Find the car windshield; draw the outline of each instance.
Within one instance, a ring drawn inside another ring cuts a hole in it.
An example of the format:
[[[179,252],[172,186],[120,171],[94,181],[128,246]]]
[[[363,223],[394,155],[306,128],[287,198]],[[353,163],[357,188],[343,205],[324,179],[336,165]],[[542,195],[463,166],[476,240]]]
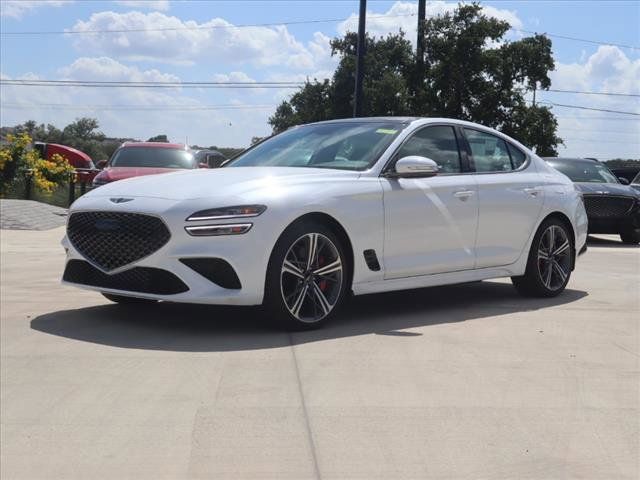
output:
[[[554,161],[549,164],[569,177],[573,182],[604,183],[619,183],[614,174],[605,166],[599,163],[582,161],[572,162],[569,161],[563,162]]]
[[[267,140],[244,153],[228,164],[228,167],[268,166],[323,168],[349,170],[365,170],[373,165],[406,125],[395,122],[345,122],[307,125],[291,129]]]
[[[182,149],[150,147],[125,147],[118,150],[115,154],[110,163],[111,167],[139,167],[162,168],[190,169],[195,167],[195,163],[193,155],[189,152]]]
[[[634,178],[631,183],[636,184],[640,184],[640,171]]]

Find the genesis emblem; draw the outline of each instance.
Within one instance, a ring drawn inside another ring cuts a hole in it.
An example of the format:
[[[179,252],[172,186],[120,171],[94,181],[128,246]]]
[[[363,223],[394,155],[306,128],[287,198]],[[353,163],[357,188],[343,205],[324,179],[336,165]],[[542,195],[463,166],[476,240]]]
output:
[[[128,202],[133,200],[133,198],[124,198],[121,197],[117,198],[110,198],[110,202],[118,204]]]

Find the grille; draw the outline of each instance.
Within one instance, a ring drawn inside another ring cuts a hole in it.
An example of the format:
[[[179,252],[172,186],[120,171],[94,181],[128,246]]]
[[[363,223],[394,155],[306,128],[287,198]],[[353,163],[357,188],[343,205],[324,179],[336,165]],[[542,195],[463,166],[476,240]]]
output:
[[[168,242],[170,238],[170,233],[164,223],[159,218],[147,215],[133,213],[101,211],[97,212],[82,212],[74,213],[70,216],[67,228],[68,238],[76,249],[88,260],[95,265],[106,271],[114,270],[143,258],[155,252]]]
[[[629,197],[610,196],[602,195],[584,195],[585,206],[588,217],[597,218],[608,218],[621,217],[627,214],[631,209],[633,205],[634,199]]]
[[[187,286],[177,277],[170,272],[160,269],[144,267],[137,267],[112,275],[104,273],[86,261],[78,260],[70,260],[67,264],[63,276],[63,280],[71,283],[124,291],[165,295],[178,294],[189,290]]]

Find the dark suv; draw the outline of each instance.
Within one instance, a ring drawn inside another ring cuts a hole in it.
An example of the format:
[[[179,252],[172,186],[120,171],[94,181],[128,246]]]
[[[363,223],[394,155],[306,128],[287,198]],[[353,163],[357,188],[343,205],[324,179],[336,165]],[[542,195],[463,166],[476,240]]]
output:
[[[588,232],[595,234],[619,234],[624,243],[633,244],[640,244],[640,193],[629,186],[624,184],[602,163],[594,159],[546,157],[545,159],[549,164],[574,181],[578,189],[582,192],[589,223]]]

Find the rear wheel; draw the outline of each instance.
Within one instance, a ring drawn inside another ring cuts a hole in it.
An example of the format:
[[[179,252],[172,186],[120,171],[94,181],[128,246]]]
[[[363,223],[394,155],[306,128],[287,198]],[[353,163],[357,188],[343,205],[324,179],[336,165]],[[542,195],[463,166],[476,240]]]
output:
[[[132,297],[117,295],[101,292],[102,295],[109,300],[115,303],[122,304],[135,305],[152,304],[157,303],[157,300]]]
[[[264,304],[275,319],[289,329],[309,329],[318,328],[333,316],[344,298],[349,276],[347,264],[343,246],[333,231],[324,225],[314,222],[301,222],[290,227],[284,232],[276,244],[269,263],[266,279]]]
[[[640,242],[640,229],[636,229],[634,230],[630,230],[623,232],[620,233],[620,236],[623,243],[628,244],[639,244]]]
[[[526,296],[547,297],[553,297],[561,293],[565,288],[570,278],[574,255],[574,247],[566,224],[558,219],[554,218],[544,221],[534,237],[529,255],[525,275],[511,278],[513,283],[518,292]]]

